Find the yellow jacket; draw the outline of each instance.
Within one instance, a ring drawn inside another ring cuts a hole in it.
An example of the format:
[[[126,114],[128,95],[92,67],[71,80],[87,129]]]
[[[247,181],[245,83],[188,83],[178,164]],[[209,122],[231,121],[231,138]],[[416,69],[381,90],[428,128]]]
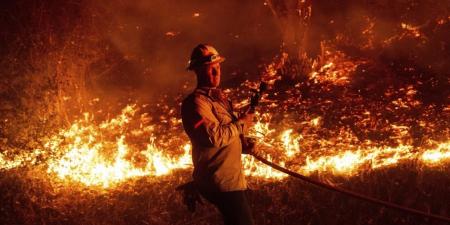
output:
[[[192,156],[194,167],[193,178],[198,188],[207,191],[220,191],[224,192],[231,191],[244,190],[248,188],[245,179],[241,161],[242,147],[240,137],[246,128],[242,122],[238,121],[237,116],[233,111],[230,101],[224,97],[220,89],[212,88],[198,88],[183,100],[181,109],[183,126],[192,143]]]

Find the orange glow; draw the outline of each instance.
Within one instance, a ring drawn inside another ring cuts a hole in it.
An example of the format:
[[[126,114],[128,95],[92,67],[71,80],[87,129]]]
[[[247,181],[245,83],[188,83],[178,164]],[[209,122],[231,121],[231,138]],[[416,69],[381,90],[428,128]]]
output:
[[[321,137],[322,133],[318,132],[328,129],[330,119],[324,114],[295,111],[294,116],[302,115],[302,122],[296,117],[290,121],[288,113],[291,106],[301,106],[306,103],[299,97],[289,95],[302,85],[296,84],[285,92],[288,96],[281,102],[266,99],[266,94],[261,101],[266,108],[256,113],[257,122],[250,130],[250,136],[257,139],[258,154],[276,163],[306,175],[317,173],[326,173],[343,176],[353,176],[364,170],[372,170],[393,166],[406,161],[416,161],[426,166],[441,166],[447,164],[450,158],[450,140],[437,141],[429,140],[422,146],[414,146],[412,139],[412,128],[400,122],[386,122],[381,128],[377,127],[377,112],[368,107],[356,112],[349,112],[356,118],[327,136]],[[175,169],[192,169],[191,148],[187,137],[180,133],[167,135],[160,132],[164,129],[147,113],[140,113],[137,105],[127,105],[116,117],[97,122],[92,113],[84,113],[82,118],[45,141],[43,149],[36,149],[29,153],[13,154],[7,151],[0,153],[0,170],[10,170],[18,167],[44,163],[50,175],[54,175],[60,182],[71,181],[78,182],[88,186],[109,188],[121,182],[138,177],[171,175]],[[307,77],[312,83],[341,88],[348,83],[357,66],[365,61],[352,61],[343,52],[327,51],[322,62],[314,62],[311,71]],[[384,97],[391,99],[386,102],[385,110],[404,110],[423,106],[416,98],[417,90],[413,84],[398,90],[385,89]],[[250,156],[243,156],[243,166],[247,175],[263,179],[282,179],[287,176],[260,163]],[[365,130],[389,130],[389,143],[375,143],[367,139],[360,140],[355,131],[347,128],[357,122],[363,137]],[[261,79],[273,85],[281,76],[277,73],[286,61],[288,54],[283,54],[266,67]],[[154,118],[159,121],[181,131],[181,121],[175,109],[170,109]],[[417,120],[417,125],[420,129],[436,131],[436,125],[426,120]],[[247,98],[236,104],[236,108],[242,108],[250,103]],[[257,82],[245,81],[244,86],[252,88],[259,87]],[[319,106],[329,106],[332,100],[321,101]],[[347,119],[352,115],[342,115],[340,119]],[[155,107],[170,108],[163,104],[159,104]],[[408,25],[401,25],[406,29],[413,29]],[[227,88],[226,93],[236,93]],[[282,95],[276,91],[273,96]],[[442,110],[449,111],[448,105]],[[399,97],[392,98],[396,93]]]
[[[127,143],[127,134],[125,127],[132,122],[136,111],[136,106],[131,105],[124,108],[116,118],[95,125],[90,114],[84,114],[84,118],[53,137],[45,144],[46,150],[37,149],[31,154],[20,155],[11,159],[0,153],[0,168],[6,170],[34,162],[39,155],[52,154],[48,162],[48,173],[54,174],[62,181],[67,180],[79,182],[86,185],[107,188],[125,180],[138,177],[170,175],[173,170],[180,169],[193,168],[190,155],[191,147],[187,142],[179,146],[173,146],[177,153],[172,155],[167,154],[167,150],[157,147],[153,142],[154,138],[150,138],[146,148],[142,150],[136,149]],[[313,157],[303,153],[301,149],[303,142],[302,136],[291,129],[280,131],[269,127],[269,123],[258,121],[252,129],[252,136],[259,138],[260,154],[281,165],[294,165],[297,171],[306,175],[317,172],[332,173],[338,175],[351,176],[357,174],[360,170],[374,169],[391,166],[404,161],[417,159],[425,165],[433,166],[442,165],[450,159],[450,145],[449,141],[437,143],[435,148],[425,149],[421,151],[414,151],[413,146],[402,144],[396,147],[358,147],[355,151],[351,145],[348,150],[338,151]],[[246,175],[268,179],[282,179],[287,176],[260,163],[250,156],[243,156],[243,163]],[[102,140],[102,133],[112,129],[125,131],[113,141]],[[320,118],[316,117],[305,123],[312,127],[320,125]],[[406,135],[403,126],[392,126],[400,131],[399,135]],[[306,158],[303,164],[296,163],[301,158]],[[272,149],[276,151],[264,153],[264,149]],[[137,162],[134,158],[141,158],[141,163]],[[139,116],[140,120],[146,116]],[[152,130],[148,126],[145,130]],[[267,136],[278,137],[273,139]]]

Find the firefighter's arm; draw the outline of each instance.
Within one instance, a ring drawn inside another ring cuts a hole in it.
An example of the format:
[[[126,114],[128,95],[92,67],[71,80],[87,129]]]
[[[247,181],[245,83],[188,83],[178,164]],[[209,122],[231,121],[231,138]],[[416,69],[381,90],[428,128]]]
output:
[[[204,143],[206,140],[208,144],[217,147],[222,147],[227,145],[231,142],[238,138],[240,134],[243,134],[246,128],[243,120],[239,120],[226,124],[221,124],[217,118],[212,111],[212,106],[211,102],[201,98],[195,98],[195,114],[194,118],[198,118],[194,123],[194,133],[197,139],[201,141],[200,143]]]

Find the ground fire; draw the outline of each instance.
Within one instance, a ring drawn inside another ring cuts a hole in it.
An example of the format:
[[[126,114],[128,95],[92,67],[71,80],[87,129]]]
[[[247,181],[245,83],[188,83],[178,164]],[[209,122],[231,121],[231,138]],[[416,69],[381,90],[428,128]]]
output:
[[[261,82],[268,84],[256,111],[256,123],[250,130],[250,136],[256,139],[256,152],[261,156],[285,168],[328,184],[349,189],[388,201],[445,217],[449,217],[450,183],[448,175],[450,164],[450,90],[448,40],[450,33],[449,3],[438,3],[447,9],[437,10],[432,1],[408,1],[391,3],[400,9],[387,10],[382,3],[343,3],[344,12],[336,12],[334,3],[303,1],[272,1],[258,2],[259,10],[270,15],[280,43],[270,55],[261,56],[261,61],[251,62],[244,56],[245,68],[229,65],[230,77],[222,89],[233,101],[234,109],[245,110]],[[5,47],[1,52],[5,71],[20,68],[6,76],[0,84],[2,94],[0,148],[0,189],[5,206],[0,206],[2,224],[137,224],[217,224],[220,216],[207,205],[201,206],[200,211],[191,215],[179,206],[182,201],[175,191],[175,187],[190,179],[192,168],[191,145],[183,130],[180,114],[181,99],[194,87],[191,79],[181,77],[164,91],[157,87],[167,85],[167,79],[150,77],[167,75],[154,73],[177,70],[159,65],[165,56],[141,55],[139,46],[124,45],[117,34],[112,35],[111,44],[101,38],[104,34],[95,30],[96,20],[107,23],[96,14],[109,15],[120,6],[109,7],[82,1],[74,5],[50,2],[28,6],[27,13],[44,21],[64,16],[50,14],[62,6],[70,8],[68,18],[79,22],[67,22],[59,31],[50,24],[47,31],[23,30],[5,25],[4,41],[20,37],[11,45],[20,46],[21,41],[35,41],[19,53]],[[260,162],[250,155],[243,155],[243,167],[254,192],[250,198],[258,224],[441,224],[436,221],[421,220],[413,216],[387,211],[364,203],[348,200],[338,194],[328,193],[298,181]],[[208,17],[210,5],[200,8],[201,3],[156,3],[139,3],[150,12],[156,14],[154,7],[163,11],[176,5],[175,14],[184,16],[191,22],[179,22],[183,26],[198,26],[197,21]],[[158,24],[168,30],[159,32],[160,44],[177,43],[175,47],[188,46],[181,39],[191,37],[177,21]],[[145,28],[126,17],[115,17],[116,21],[106,25],[110,29],[132,29],[136,33]],[[138,83],[152,84],[152,79],[157,80],[150,92],[157,97],[143,98]],[[247,25],[240,34],[228,32],[225,39],[238,39],[250,36]],[[151,78],[133,81],[115,70],[131,74],[135,72]],[[57,36],[66,34],[65,25],[76,35],[59,40]],[[12,11],[28,1],[8,5]],[[129,85],[124,89],[111,91],[117,84]],[[20,38],[28,32],[35,32],[36,36]],[[55,47],[46,51],[41,42]],[[94,23],[93,27],[82,28],[83,23]],[[26,15],[18,19],[32,24]],[[421,15],[436,9],[436,15]],[[231,9],[241,3],[227,3]],[[395,12],[402,13],[403,18],[395,18]],[[259,68],[251,72],[245,71],[247,67]],[[422,14],[411,15],[413,8]],[[417,5],[428,7],[420,12]],[[41,6],[55,7],[43,11]],[[326,17],[314,13],[329,13]],[[356,18],[353,22],[346,17]],[[358,216],[350,215],[353,210]]]

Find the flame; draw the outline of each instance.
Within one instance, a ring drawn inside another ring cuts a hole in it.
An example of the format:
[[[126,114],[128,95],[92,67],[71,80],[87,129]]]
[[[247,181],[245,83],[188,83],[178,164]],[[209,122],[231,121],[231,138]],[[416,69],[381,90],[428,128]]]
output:
[[[18,159],[11,160],[6,158],[1,152],[0,154],[0,170],[7,170],[20,166],[22,164],[22,160]]]
[[[350,79],[349,75],[355,71],[358,66],[366,62],[363,60],[357,60],[357,61],[350,59],[347,55],[342,52],[338,51],[328,51],[324,50],[324,56],[325,60],[320,63],[315,61],[312,66],[312,70],[308,77],[316,83],[331,83],[335,85],[345,85],[349,83]],[[324,45],[323,48],[328,48],[329,46]]]
[[[143,158],[144,165],[138,166],[137,163],[133,163],[129,158],[132,148],[127,144],[125,135],[120,135],[115,142],[102,141],[101,130],[125,130],[126,126],[131,120],[136,111],[136,106],[130,105],[123,109],[121,114],[115,118],[101,123],[97,126],[91,123],[90,114],[85,114],[84,120],[76,122],[67,130],[62,132],[63,137],[71,141],[67,145],[55,138],[46,145],[55,150],[65,152],[61,157],[57,157],[50,160],[48,167],[48,172],[56,174],[62,180],[67,179],[80,182],[89,186],[101,186],[105,188],[109,187],[114,184],[133,177],[152,176],[159,176],[169,174],[173,169],[187,168],[191,166],[190,159],[190,145],[186,145],[181,148],[185,151],[179,156],[175,157],[171,157],[165,154],[152,143],[148,144],[146,149],[140,152],[137,156]]]
[[[358,153],[354,153],[349,151],[345,151],[342,155],[330,156],[324,156],[319,158],[315,160],[311,160],[308,156],[306,160],[306,165],[302,167],[301,171],[307,174],[311,173],[315,171],[325,171],[330,169],[334,172],[343,173],[347,173],[353,171],[361,162],[361,155]]]
[[[432,167],[446,165],[450,160],[450,141],[446,130],[440,141],[428,140],[422,146],[413,145],[413,128],[406,120],[380,122],[380,112],[378,103],[355,109],[339,116],[346,127],[328,132],[325,137],[320,137],[328,127],[330,120],[324,113],[335,99],[326,99],[320,102],[313,102],[302,99],[299,83],[283,93],[275,92],[272,96],[284,96],[276,100],[262,99],[265,113],[255,113],[258,120],[250,130],[250,136],[257,138],[258,153],[271,161],[303,174],[326,173],[343,176],[353,176],[362,171],[390,167],[406,161],[413,161]],[[116,117],[97,122],[92,113],[84,113],[81,118],[44,142],[42,149],[16,154],[6,151],[0,152],[0,170],[10,170],[18,167],[44,163],[47,167],[47,172],[62,182],[78,182],[88,186],[108,188],[126,180],[147,176],[158,177],[172,174],[175,169],[192,169],[191,146],[181,128],[181,122],[176,109],[169,107],[167,102],[157,103],[155,108],[161,108],[162,112],[154,113],[158,117],[152,118],[149,113],[139,113],[139,108],[135,105],[127,105]],[[324,46],[323,58],[313,63],[307,81],[327,91],[331,87],[345,88],[357,67],[366,61],[351,59],[342,52],[329,50]],[[393,113],[397,110],[411,110],[424,105],[416,99],[417,89],[413,84],[397,90],[387,89],[384,93],[385,100],[383,109]],[[280,180],[288,176],[258,162],[252,156],[242,156],[245,174],[258,178]],[[281,76],[279,72],[287,61],[287,54],[282,54],[274,62],[266,66],[261,79],[273,85]],[[365,132],[373,130],[389,131],[388,141],[377,143],[364,139]],[[424,118],[415,120],[419,129],[432,133],[439,129],[435,121],[426,119],[426,112]],[[243,87],[259,87],[256,82],[245,81]],[[241,108],[250,103],[246,97],[236,108]],[[359,129],[363,140],[356,136],[358,131],[348,130],[353,126]],[[318,106],[316,111],[310,114],[304,108]],[[228,94],[241,93],[243,91],[227,89]],[[414,28],[408,25],[401,26],[409,32]],[[294,111],[295,119],[289,119],[289,111]],[[354,96],[342,96],[351,103]],[[445,106],[443,112],[449,112],[449,106]],[[160,131],[169,131],[170,136]]]
[[[244,171],[246,175],[267,179],[277,180],[282,179],[287,177],[287,175],[276,170],[266,165],[256,161],[254,160],[256,159],[250,156],[243,156],[243,161]],[[273,161],[271,156],[267,155],[266,157],[269,161]],[[284,162],[281,162],[280,165],[283,166],[285,165]]]
[[[436,165],[443,162],[443,161],[447,161],[450,160],[450,142],[445,142],[447,143],[441,143],[434,149],[426,151],[421,155],[421,160],[425,163],[431,165]]]
[[[8,157],[7,153],[6,151],[3,155],[0,151],[0,170],[8,170],[16,168],[25,165],[32,165],[36,163],[38,158],[43,154],[44,154],[44,151],[40,149],[35,149],[33,152],[29,153],[23,153],[16,155],[12,157]]]
[[[307,163],[299,170],[306,174],[319,171],[319,172],[330,171],[336,174],[347,175],[353,175],[364,165],[366,165],[372,169],[375,169],[392,165],[394,165],[402,161],[415,159],[419,159],[426,165],[434,165],[443,163],[450,158],[450,140],[444,143],[440,143],[436,149],[427,150],[421,153],[414,153],[413,146],[405,145],[401,145],[397,147],[374,148],[355,151],[357,152],[345,151],[344,153],[331,156],[323,156],[313,160],[307,157]]]
[[[185,140],[178,145],[172,146],[176,154],[168,154],[169,150],[158,147],[155,142],[156,137],[151,137],[144,150],[140,150],[128,143],[127,138],[130,134],[141,135],[155,130],[151,127],[141,127],[141,132],[134,131],[127,133],[127,128],[132,122],[138,108],[134,105],[129,105],[115,118],[102,122],[96,125],[91,114],[85,113],[83,118],[53,137],[45,143],[46,150],[37,149],[30,154],[18,155],[11,159],[0,153],[0,168],[4,170],[15,168],[24,164],[35,163],[37,158],[51,151],[52,155],[48,161],[48,174],[54,174],[62,181],[76,181],[88,186],[96,186],[108,188],[126,180],[138,177],[170,175],[176,169],[192,168],[191,153],[191,145]],[[270,126],[270,122],[263,122],[271,119],[271,114],[260,114],[260,119],[251,130],[254,137],[259,138],[259,147],[273,150],[262,154],[270,160],[282,165],[292,165],[293,169],[305,175],[320,172],[346,176],[353,176],[362,170],[382,168],[394,165],[407,160],[418,160],[428,166],[442,165],[450,159],[450,141],[434,144],[437,147],[419,151],[411,145],[400,144],[396,147],[370,147],[364,148],[360,146],[354,151],[350,144],[348,150],[327,154],[323,154],[315,157],[301,151],[301,147],[305,140],[291,128],[278,132]],[[248,175],[265,179],[283,179],[288,176],[258,162],[252,156],[243,156],[244,171]],[[321,117],[316,117],[301,124],[313,127],[320,126]],[[398,131],[399,136],[409,134],[406,126],[392,125],[393,129]],[[106,138],[108,132],[115,132],[114,141]],[[144,122],[149,120],[144,114],[137,117]],[[299,162],[301,158],[305,158],[304,163]]]
[[[301,137],[301,136],[297,138],[291,138],[291,135],[293,131],[292,129],[288,129],[282,133],[281,139],[282,139],[284,149],[287,157],[291,157],[295,155],[296,153],[300,151],[299,140]]]
[[[321,172],[330,171],[336,174],[347,175],[354,175],[363,165],[367,165],[371,168],[374,169],[391,165],[405,159],[409,159],[413,156],[411,152],[412,148],[411,146],[399,146],[395,148],[388,147],[384,148],[375,148],[360,150],[354,152],[348,151],[335,155],[327,156],[322,156],[312,161],[308,156],[305,164],[301,169],[301,171],[307,174],[318,171]]]

